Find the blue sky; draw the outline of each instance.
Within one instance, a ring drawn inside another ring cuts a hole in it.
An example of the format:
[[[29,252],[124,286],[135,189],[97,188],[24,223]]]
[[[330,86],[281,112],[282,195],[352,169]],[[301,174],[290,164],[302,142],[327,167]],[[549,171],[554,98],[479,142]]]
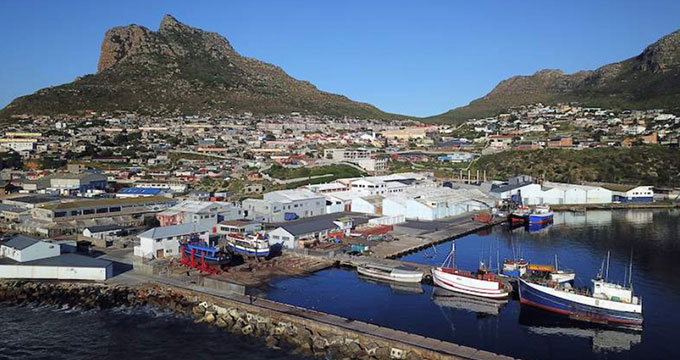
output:
[[[69,82],[81,75],[95,72],[103,33],[110,27],[135,23],[156,30],[163,14],[169,13],[188,25],[220,33],[242,54],[278,65],[296,78],[310,81],[321,89],[373,104],[386,111],[417,116],[433,115],[464,104],[487,93],[501,80],[514,75],[529,74],[544,68],[558,68],[568,72],[589,69],[637,55],[646,46],[662,36],[680,28],[680,0],[551,1],[475,1],[371,1],[367,0],[309,1],[99,1],[77,0],[71,1],[1,0],[0,7],[0,108],[16,97],[31,93],[41,88]]]

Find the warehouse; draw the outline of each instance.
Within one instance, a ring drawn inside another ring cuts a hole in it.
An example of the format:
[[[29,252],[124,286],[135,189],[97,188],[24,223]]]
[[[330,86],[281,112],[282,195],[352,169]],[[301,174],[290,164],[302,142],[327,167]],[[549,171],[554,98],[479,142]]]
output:
[[[302,248],[312,243],[329,239],[334,233],[348,233],[355,223],[351,218],[342,214],[330,214],[326,215],[301,219],[293,222],[285,223],[268,232],[269,240],[271,245],[277,244],[281,244],[282,247],[291,249]]]
[[[418,189],[410,189],[402,193],[388,196],[383,200],[382,215],[389,216],[403,216],[407,219],[418,220],[435,220],[470,212],[490,209],[494,204],[494,200],[477,189],[453,189],[445,187],[440,188]]]
[[[53,280],[78,280],[101,281],[107,280],[113,276],[113,263],[110,261],[73,254],[63,254],[58,256],[39,259],[20,263],[7,258],[0,259],[0,278],[11,279],[30,279]]]
[[[602,187],[612,191],[612,197],[613,201],[629,203],[630,202],[653,202],[654,198],[653,186],[639,186],[631,185],[609,184],[603,184]]]
[[[155,258],[163,258],[167,256],[180,256],[180,241],[197,237],[199,239],[207,242],[212,229],[211,226],[204,226],[194,223],[184,223],[182,224],[158,227],[148,230],[138,235],[140,241],[140,245],[134,247],[134,255],[150,259]]]
[[[60,246],[31,237],[22,235],[16,235],[4,244],[0,246],[0,254],[1,256],[17,262],[26,262],[60,255]]]

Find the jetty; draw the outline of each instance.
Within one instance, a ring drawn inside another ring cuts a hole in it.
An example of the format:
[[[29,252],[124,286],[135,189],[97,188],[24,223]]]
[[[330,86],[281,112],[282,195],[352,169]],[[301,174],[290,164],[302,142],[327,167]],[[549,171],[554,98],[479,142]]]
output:
[[[395,226],[394,231],[395,240],[388,242],[383,242],[371,247],[372,253],[372,257],[381,258],[393,259],[445,242],[483,230],[488,229],[494,226],[505,222],[506,218],[496,218],[487,223],[483,223],[475,221],[473,216],[468,213],[464,215],[443,220],[429,221],[409,221],[403,224]]]

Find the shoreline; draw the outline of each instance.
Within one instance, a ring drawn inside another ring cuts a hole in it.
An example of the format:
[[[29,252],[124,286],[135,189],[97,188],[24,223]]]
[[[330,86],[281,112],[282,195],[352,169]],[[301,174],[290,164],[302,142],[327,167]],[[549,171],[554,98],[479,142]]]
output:
[[[680,208],[680,203],[672,202],[653,202],[651,203],[621,203],[599,204],[589,204],[567,205],[569,204],[561,205],[550,205],[550,208],[554,211],[562,211],[581,212],[589,210],[607,210],[630,209],[669,209]]]
[[[19,305],[29,303],[41,305],[66,305],[85,310],[101,310],[124,306],[134,308],[149,306],[166,309],[178,314],[191,316],[195,322],[215,326],[231,333],[262,338],[268,347],[276,349],[289,349],[303,355],[328,358],[375,359],[379,360],[398,359],[513,359],[508,357],[417,335],[272,301],[248,296],[217,294],[206,289],[202,290],[188,288],[172,283],[149,283],[133,286],[83,282],[56,282],[13,280],[1,280],[0,285],[0,302]]]

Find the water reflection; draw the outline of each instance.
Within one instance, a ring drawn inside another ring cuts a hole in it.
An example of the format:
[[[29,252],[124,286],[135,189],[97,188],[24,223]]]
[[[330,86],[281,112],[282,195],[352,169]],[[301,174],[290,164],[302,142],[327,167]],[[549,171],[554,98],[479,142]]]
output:
[[[494,315],[498,315],[503,306],[508,303],[508,299],[501,300],[489,299],[452,292],[438,287],[435,287],[433,291],[432,299],[435,304],[441,307],[445,307],[463,310],[480,314]]]
[[[393,293],[398,294],[421,294],[425,292],[420,283],[400,283],[384,280],[371,278],[363,275],[357,274],[359,279],[364,282],[370,283],[376,285],[389,287]]]
[[[579,322],[571,321],[562,317],[554,316],[529,307],[522,307],[519,318],[519,324],[531,333],[544,336],[561,336],[587,338],[591,340],[592,350],[597,353],[608,351],[613,351],[618,352],[626,350],[630,350],[632,346],[640,343],[642,339],[642,335],[639,331],[631,330],[627,331],[599,325],[584,324]]]

